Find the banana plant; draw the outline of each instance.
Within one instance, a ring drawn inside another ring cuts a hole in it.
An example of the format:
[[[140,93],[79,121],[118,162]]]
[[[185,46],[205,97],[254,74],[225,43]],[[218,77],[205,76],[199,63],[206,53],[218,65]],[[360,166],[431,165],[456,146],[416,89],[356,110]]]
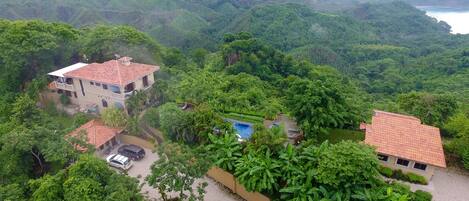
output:
[[[268,150],[264,153],[256,152],[252,151],[242,157],[238,161],[236,165],[235,171],[235,175],[240,183],[249,191],[253,191],[262,192],[264,191],[273,192],[279,188],[279,180],[281,176],[281,170],[280,172],[281,163],[277,159],[273,158],[270,150]]]
[[[215,165],[221,168],[230,172],[234,172],[236,162],[242,155],[242,145],[238,142],[237,137],[231,133],[227,133],[221,136],[217,136],[210,134],[208,136],[211,143],[206,147],[209,152],[214,156],[215,160]]]

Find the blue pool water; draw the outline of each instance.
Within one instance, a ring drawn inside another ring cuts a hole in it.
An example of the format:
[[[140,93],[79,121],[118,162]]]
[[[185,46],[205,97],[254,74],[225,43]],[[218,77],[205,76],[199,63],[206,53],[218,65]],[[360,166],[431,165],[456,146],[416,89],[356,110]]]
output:
[[[242,139],[249,139],[251,136],[253,132],[253,128],[252,125],[244,123],[238,122],[233,122],[233,126],[239,135],[240,135]]]

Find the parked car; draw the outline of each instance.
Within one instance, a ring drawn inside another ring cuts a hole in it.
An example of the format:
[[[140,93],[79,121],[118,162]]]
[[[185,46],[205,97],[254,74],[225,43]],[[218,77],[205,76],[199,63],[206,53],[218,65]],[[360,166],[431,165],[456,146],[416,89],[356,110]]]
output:
[[[118,149],[118,153],[124,156],[126,156],[135,161],[140,160],[145,157],[145,150],[142,148],[136,145],[123,145]]]
[[[131,160],[127,157],[119,154],[110,154],[106,159],[107,163],[111,166],[124,170],[127,170],[131,168],[133,164]]]

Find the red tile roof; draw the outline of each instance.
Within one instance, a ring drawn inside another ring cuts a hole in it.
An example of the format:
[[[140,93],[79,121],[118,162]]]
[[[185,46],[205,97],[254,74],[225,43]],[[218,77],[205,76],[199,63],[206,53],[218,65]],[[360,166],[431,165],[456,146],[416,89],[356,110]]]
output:
[[[98,120],[91,120],[73,131],[66,136],[70,136],[75,137],[79,134],[79,132],[83,130],[86,131],[87,138],[87,142],[92,145],[93,145],[97,148],[109,141],[113,138],[119,133],[122,132],[123,129],[116,128],[112,128],[104,125],[104,123]],[[81,150],[86,150],[82,148],[81,148],[77,148]]]
[[[366,124],[365,128],[366,130],[365,143],[376,147],[378,153],[394,156],[401,158],[415,161],[426,164],[442,167],[446,167],[445,159],[439,129],[431,126],[423,125],[420,120],[416,117],[386,112],[375,110],[371,124]]]
[[[132,58],[124,57],[118,60],[113,60],[107,61],[103,63],[93,63],[72,71],[63,74],[67,77],[79,78],[82,79],[95,81],[109,84],[113,84],[121,86],[124,86],[136,80],[154,72],[159,70],[159,66],[150,65],[130,62]]]

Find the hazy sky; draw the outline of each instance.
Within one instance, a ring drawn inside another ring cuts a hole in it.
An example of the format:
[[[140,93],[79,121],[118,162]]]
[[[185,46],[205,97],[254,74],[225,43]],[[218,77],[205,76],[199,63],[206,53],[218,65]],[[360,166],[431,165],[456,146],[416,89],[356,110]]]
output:
[[[435,11],[427,11],[427,15],[434,17],[438,19],[447,22],[452,28],[452,33],[454,33],[469,34],[469,11],[461,12],[455,12]]]

